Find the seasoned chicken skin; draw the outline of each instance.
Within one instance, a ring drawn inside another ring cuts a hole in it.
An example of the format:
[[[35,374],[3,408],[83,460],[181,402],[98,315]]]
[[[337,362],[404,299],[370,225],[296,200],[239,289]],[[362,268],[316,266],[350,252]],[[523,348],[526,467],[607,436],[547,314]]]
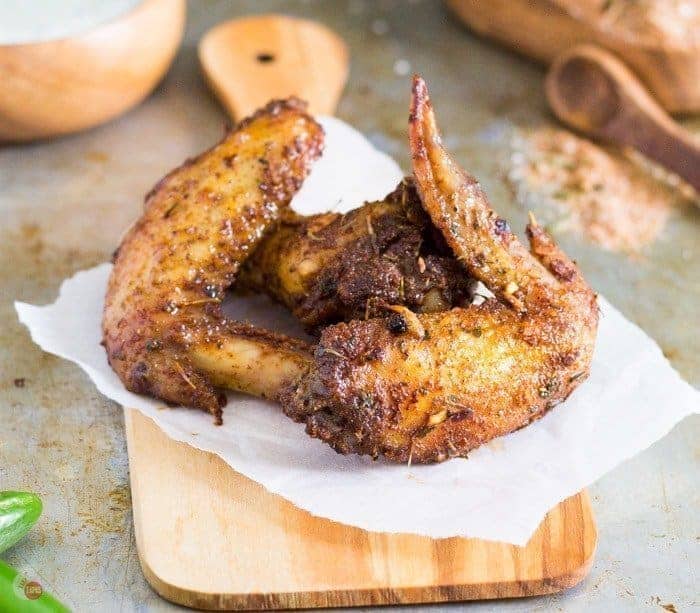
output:
[[[215,147],[181,166],[162,179],[146,198],[144,213],[124,238],[114,258],[114,266],[108,287],[103,318],[103,342],[111,365],[129,390],[209,411],[220,421],[225,396],[215,389],[220,385],[220,365],[210,349],[246,356],[246,363],[226,371],[228,376],[236,376],[238,389],[275,397],[277,388],[297,376],[303,364],[304,344],[224,318],[219,305],[228,287],[233,283],[241,264],[277,219],[301,185],[323,146],[323,128],[304,112],[304,104],[293,99],[273,102],[239,125]],[[269,379],[266,364],[281,364]]]
[[[325,327],[314,353],[314,365],[286,397],[283,406],[288,415],[307,424],[307,432],[331,444],[338,452],[382,455],[393,461],[434,462],[465,454],[485,442],[529,424],[564,399],[588,376],[598,324],[596,297],[576,266],[532,219],[527,228],[531,249],[528,253],[504,221],[494,213],[477,181],[460,169],[442,146],[424,81],[415,78],[410,119],[410,144],[416,183],[424,208],[467,273],[485,284],[497,297],[481,304],[455,308],[439,313],[416,314],[402,306],[395,309],[405,320],[404,327],[391,326],[388,319],[357,320]]]
[[[259,292],[265,292],[289,308],[311,333],[318,334],[326,324],[392,314],[389,305],[404,305],[417,312],[441,311],[471,300],[475,282],[466,275],[423,209],[412,180],[407,178],[382,201],[368,203],[345,214],[329,213],[304,217],[287,210],[280,226],[266,237],[243,267],[237,284]]]

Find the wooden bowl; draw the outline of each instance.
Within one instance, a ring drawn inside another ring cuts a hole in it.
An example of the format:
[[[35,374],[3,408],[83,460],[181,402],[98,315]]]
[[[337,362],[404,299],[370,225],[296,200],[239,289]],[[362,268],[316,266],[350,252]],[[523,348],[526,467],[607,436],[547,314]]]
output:
[[[0,45],[0,141],[26,141],[75,132],[106,122],[136,105],[150,93],[170,66],[181,41],[185,20],[185,0],[145,0],[131,12],[80,35],[59,40],[26,44]]]
[[[631,67],[665,109],[672,113],[700,112],[700,46],[688,44],[665,37],[660,33],[642,35],[611,26],[606,19],[606,7],[612,6],[605,0],[446,0],[449,7],[466,24],[478,33],[496,40],[521,53],[549,64],[560,54],[580,43],[592,43],[612,51]]]

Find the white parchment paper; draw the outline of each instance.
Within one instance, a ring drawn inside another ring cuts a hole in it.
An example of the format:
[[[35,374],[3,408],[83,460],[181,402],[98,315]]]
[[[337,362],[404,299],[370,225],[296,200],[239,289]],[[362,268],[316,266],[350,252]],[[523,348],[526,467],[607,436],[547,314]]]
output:
[[[137,408],[156,422],[171,438],[217,454],[236,470],[315,515],[373,531],[417,533],[434,537],[467,536],[524,545],[548,510],[666,434],[683,417],[700,411],[700,393],[680,378],[652,339],[600,297],[601,321],[591,375],[567,400],[533,425],[496,440],[463,458],[428,466],[395,465],[354,456],[340,456],[322,442],[307,437],[302,426],[291,421],[274,404],[241,395],[231,395],[224,413],[224,426],[214,427],[209,414],[185,408],[165,409],[161,402],[128,392],[108,365],[101,343],[100,325],[104,294],[111,264],[103,264],[64,281],[57,302],[46,307],[15,303],[19,318],[30,330],[33,340],[47,351],[79,364],[104,395],[127,407]],[[367,200],[379,199],[392,190],[403,174],[392,160],[372,147],[359,133],[337,119],[325,118],[326,151],[292,205],[303,214],[329,210],[348,210]],[[288,313],[263,297],[235,298],[228,312],[280,331],[300,331]]]

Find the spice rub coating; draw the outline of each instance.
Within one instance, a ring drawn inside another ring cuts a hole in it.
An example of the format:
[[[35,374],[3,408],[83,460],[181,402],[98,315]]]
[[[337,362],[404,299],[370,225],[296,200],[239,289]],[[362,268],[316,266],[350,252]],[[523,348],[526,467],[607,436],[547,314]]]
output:
[[[474,282],[467,277],[423,209],[411,178],[407,178],[383,200],[366,204],[345,214],[329,213],[304,217],[287,210],[279,228],[269,234],[246,262],[241,272],[239,283],[255,291],[267,293],[290,309],[310,332],[318,334],[327,324],[392,314],[387,306],[400,304],[418,312],[440,311],[471,300]]]
[[[301,343],[226,319],[219,306],[228,287],[232,285],[243,262],[297,192],[323,147],[323,129],[306,113],[304,103],[291,99],[271,102],[226,135],[220,143],[166,175],[146,197],[143,215],[125,236],[114,257],[114,267],[109,281],[103,317],[103,341],[110,364],[129,390],[211,412],[220,423],[224,396],[216,390],[223,374],[212,352],[247,352],[248,363],[235,370],[239,389],[274,396],[278,387],[305,368],[305,348]],[[266,380],[260,366],[273,354],[280,356],[285,366],[275,374],[276,380]]]

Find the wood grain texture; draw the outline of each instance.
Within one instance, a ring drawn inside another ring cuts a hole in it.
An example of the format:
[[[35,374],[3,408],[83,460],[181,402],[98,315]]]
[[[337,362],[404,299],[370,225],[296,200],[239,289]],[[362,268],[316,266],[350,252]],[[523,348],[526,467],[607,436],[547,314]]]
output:
[[[693,46],[684,46],[662,39],[652,41],[633,38],[604,25],[601,9],[604,3],[596,0],[453,0],[446,0],[449,7],[464,23],[481,35],[494,39],[523,54],[549,64],[561,53],[575,45],[583,43],[593,43],[608,49],[620,56],[637,74],[665,109],[672,113],[692,113],[700,110],[700,49]]]
[[[594,45],[579,45],[564,53],[555,60],[547,76],[545,88],[550,107],[560,120],[588,136],[621,146],[630,146],[679,175],[700,192],[700,142],[667,115],[624,63],[608,51]]]
[[[142,568],[149,583],[166,599],[188,606],[209,610],[326,607],[450,601],[531,596],[565,590],[581,581],[591,565],[598,536],[586,493],[579,493],[552,509],[526,547],[463,538],[435,539],[410,535],[373,533],[311,516],[238,473],[215,456],[169,439],[152,421],[133,409],[125,411],[136,539]]]
[[[134,10],[119,18],[80,35],[61,40],[30,44],[0,46],[0,141],[26,141],[75,132],[106,122],[134,106],[149,94],[170,66],[181,41],[185,19],[185,0],[144,0]]]
[[[272,99],[296,96],[308,101],[310,113],[333,114],[347,79],[349,64],[347,48],[342,39],[329,29],[316,22],[279,15],[271,14],[233,20],[220,24],[208,31],[199,43],[199,58],[205,77],[222,104],[235,121],[250,114]]]

